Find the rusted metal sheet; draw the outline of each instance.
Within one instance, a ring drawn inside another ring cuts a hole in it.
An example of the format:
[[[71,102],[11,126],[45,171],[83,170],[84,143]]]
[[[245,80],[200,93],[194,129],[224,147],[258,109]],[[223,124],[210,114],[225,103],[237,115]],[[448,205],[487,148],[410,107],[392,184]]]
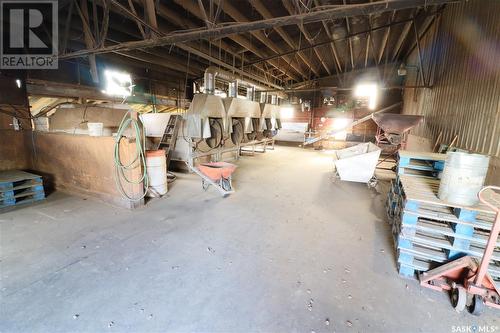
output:
[[[458,147],[500,158],[500,70],[498,40],[500,33],[500,22],[497,17],[500,10],[500,2],[493,0],[474,0],[457,4],[448,5],[441,16],[421,40],[421,47],[425,76],[433,87],[426,89],[405,89],[403,113],[425,116],[423,123],[414,129],[413,134],[436,139],[442,131],[444,142],[451,142],[454,136],[458,134]],[[418,60],[418,53],[415,48],[406,61],[408,72],[406,86],[421,84],[420,75],[417,70]]]

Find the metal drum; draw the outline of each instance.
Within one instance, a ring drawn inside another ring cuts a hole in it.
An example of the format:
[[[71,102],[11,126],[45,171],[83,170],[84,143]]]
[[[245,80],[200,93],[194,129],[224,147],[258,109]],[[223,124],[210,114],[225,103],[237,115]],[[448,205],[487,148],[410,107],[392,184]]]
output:
[[[471,154],[460,152],[448,152],[445,165],[442,175],[438,195],[440,199],[450,203],[468,206],[475,205],[479,202],[477,194],[481,189],[484,183],[488,169],[489,157],[484,155],[476,154]]]

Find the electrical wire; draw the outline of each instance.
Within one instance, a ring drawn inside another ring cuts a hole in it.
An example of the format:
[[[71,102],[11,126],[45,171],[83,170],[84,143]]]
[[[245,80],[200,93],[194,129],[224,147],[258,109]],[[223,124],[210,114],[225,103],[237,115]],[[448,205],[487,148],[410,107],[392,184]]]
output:
[[[123,117],[117,132],[115,140],[114,151],[115,181],[118,190],[122,195],[125,198],[133,202],[142,200],[146,196],[149,186],[149,181],[147,173],[145,154],[146,139],[144,131],[141,130],[141,126],[139,120],[132,118],[132,112],[130,109]],[[134,157],[130,163],[122,163],[120,153],[120,142],[124,135],[125,130],[130,127],[135,134],[135,140],[136,152]],[[133,197],[128,194],[123,187],[124,183],[135,185],[139,184],[142,182],[144,185],[142,193],[139,197]],[[137,180],[132,180],[127,177],[125,173],[128,171],[142,167],[142,176]]]

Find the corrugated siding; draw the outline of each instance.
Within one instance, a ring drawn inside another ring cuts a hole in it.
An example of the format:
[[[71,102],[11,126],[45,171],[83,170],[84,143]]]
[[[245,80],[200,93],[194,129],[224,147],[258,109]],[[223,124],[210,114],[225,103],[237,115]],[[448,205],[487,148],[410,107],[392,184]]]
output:
[[[421,48],[423,52],[425,73],[433,85],[432,89],[405,89],[403,113],[425,115],[425,121],[413,131],[414,134],[434,139],[442,132],[444,137],[444,141],[449,143],[455,135],[459,136],[457,146],[466,149],[492,156],[500,157],[500,21],[498,17],[500,10],[500,0],[473,0],[456,4],[448,5],[445,9],[440,21],[432,26],[421,42]],[[417,81],[417,70],[409,66],[406,85],[414,85]],[[416,47],[406,61],[407,65],[418,65],[418,55]]]

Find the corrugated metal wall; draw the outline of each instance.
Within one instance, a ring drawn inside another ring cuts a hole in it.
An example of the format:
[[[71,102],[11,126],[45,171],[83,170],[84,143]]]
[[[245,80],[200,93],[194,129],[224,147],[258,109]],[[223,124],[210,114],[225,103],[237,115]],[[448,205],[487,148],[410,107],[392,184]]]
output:
[[[454,136],[458,135],[458,147],[493,156],[500,157],[500,21],[498,15],[500,11],[500,0],[472,0],[456,4],[448,5],[443,12],[440,22],[434,24],[421,41],[422,54],[424,59],[424,72],[433,85],[432,89],[405,89],[403,113],[425,115],[424,123],[414,130],[414,134],[434,139],[442,132],[445,142],[450,142]],[[412,85],[417,82],[418,72],[416,68],[409,66],[406,85]],[[418,65],[418,53],[416,47],[406,61],[407,65]]]

